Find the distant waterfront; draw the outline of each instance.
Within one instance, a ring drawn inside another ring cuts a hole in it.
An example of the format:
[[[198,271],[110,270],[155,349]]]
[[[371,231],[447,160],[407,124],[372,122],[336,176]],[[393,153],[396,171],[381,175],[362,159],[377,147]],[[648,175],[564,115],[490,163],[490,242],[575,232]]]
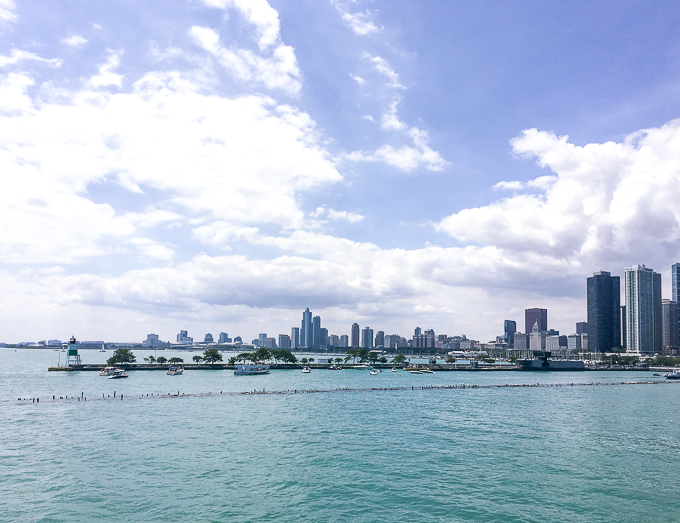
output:
[[[177,378],[160,373],[132,373],[127,380],[111,381],[94,373],[46,373],[56,353],[43,350],[0,349],[0,438],[0,509],[8,521],[304,521],[397,521],[604,522],[675,521],[680,505],[675,496],[680,432],[675,411],[680,385],[370,390],[374,387],[521,384],[566,385],[573,381],[597,383],[651,380],[649,372],[530,373],[512,372],[416,375],[401,371],[370,376],[365,371],[314,371],[306,376],[298,371],[276,371],[267,376],[236,377],[229,371],[191,372]],[[114,391],[132,400],[17,404],[19,395],[112,396]],[[219,395],[219,391],[308,390],[343,387],[369,390],[337,394]],[[144,394],[165,395],[179,392],[188,396],[159,401],[131,401]]]

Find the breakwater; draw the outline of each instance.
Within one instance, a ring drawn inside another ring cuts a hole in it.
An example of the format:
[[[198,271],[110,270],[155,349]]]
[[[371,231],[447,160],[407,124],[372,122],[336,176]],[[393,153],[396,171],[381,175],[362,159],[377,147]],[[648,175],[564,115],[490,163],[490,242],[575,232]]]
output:
[[[89,401],[126,400],[160,400],[181,398],[222,397],[257,395],[283,395],[316,394],[359,393],[394,391],[409,392],[435,390],[509,389],[544,388],[592,387],[609,387],[643,385],[669,385],[680,384],[680,381],[625,381],[621,382],[609,382],[535,383],[516,384],[512,383],[504,384],[465,384],[431,385],[391,387],[378,387],[352,388],[348,387],[328,389],[299,389],[277,390],[255,389],[251,391],[246,391],[190,393],[182,393],[179,389],[176,393],[158,394],[160,393],[134,394],[125,395],[114,393],[90,398]],[[88,400],[82,392],[80,396],[58,396],[54,395],[50,398],[43,398],[42,404],[60,402],[84,402]],[[30,397],[32,398],[18,398],[17,403],[25,403],[40,404],[40,398]]]

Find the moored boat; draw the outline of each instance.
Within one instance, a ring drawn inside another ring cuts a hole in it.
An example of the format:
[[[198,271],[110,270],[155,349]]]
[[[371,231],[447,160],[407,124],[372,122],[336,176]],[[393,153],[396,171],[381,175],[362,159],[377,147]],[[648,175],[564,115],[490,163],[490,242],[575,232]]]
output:
[[[667,379],[673,380],[677,380],[680,379],[680,369],[676,369],[671,373],[666,374],[663,376]]]
[[[102,376],[109,376],[120,370],[114,367],[106,367],[100,371],[99,375]]]
[[[180,375],[184,372],[184,368],[182,367],[172,366],[167,370],[166,374],[171,375]]]
[[[108,379],[114,379],[127,378],[128,374],[121,370],[117,369],[114,373],[108,376]]]
[[[251,375],[266,374],[270,373],[270,366],[266,364],[239,364],[234,367],[234,375]]]
[[[302,373],[310,373],[311,371],[311,370],[308,366],[305,366],[304,368],[303,366]]]

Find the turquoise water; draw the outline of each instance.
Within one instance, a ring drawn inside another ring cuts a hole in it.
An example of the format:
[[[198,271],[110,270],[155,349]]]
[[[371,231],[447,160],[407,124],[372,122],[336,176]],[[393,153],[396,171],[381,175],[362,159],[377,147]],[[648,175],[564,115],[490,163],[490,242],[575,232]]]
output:
[[[431,375],[384,372],[374,377],[363,371],[275,371],[266,376],[236,377],[229,371],[188,371],[180,377],[158,372],[132,372],[127,380],[108,380],[93,373],[47,373],[57,352],[0,349],[3,365],[0,374],[0,521],[362,521],[487,521],[492,522],[599,521],[676,521],[680,508],[677,494],[680,442],[677,411],[680,384],[510,388],[339,391],[309,394],[229,395],[225,392],[260,390],[275,391],[468,385],[602,383],[654,380],[649,372],[593,373],[444,372]],[[89,401],[51,400],[52,395],[75,397],[83,394]],[[16,400],[40,396],[41,404]],[[124,400],[110,398],[115,390]]]

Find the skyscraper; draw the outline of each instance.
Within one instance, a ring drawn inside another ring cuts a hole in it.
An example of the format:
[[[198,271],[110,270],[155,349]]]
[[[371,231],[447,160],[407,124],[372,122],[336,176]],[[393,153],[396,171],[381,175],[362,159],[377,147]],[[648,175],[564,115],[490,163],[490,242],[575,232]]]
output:
[[[588,323],[586,322],[577,322],[576,325],[576,334],[581,334],[586,333],[586,335],[589,331]],[[620,297],[619,300],[620,302]]]
[[[675,263],[677,264],[672,265],[671,270],[672,295],[671,300],[679,304],[680,304],[680,263]],[[678,331],[680,337],[680,314],[679,312],[678,325]]]
[[[606,352],[620,345],[620,278],[605,271],[595,273],[587,279],[587,329],[590,351],[601,352]],[[584,332],[576,332],[581,335]]]
[[[267,334],[265,333],[260,333],[258,337],[259,348],[260,347],[266,347]]]
[[[318,350],[322,344],[325,344],[325,340],[321,341],[321,320],[320,316],[314,316],[312,322],[312,345],[311,345],[313,349]]]
[[[290,349],[291,347],[291,339],[288,335],[284,334],[279,334],[279,339],[278,344],[279,348],[284,349]]]
[[[525,309],[525,333],[528,334],[532,332],[534,326],[538,321],[538,328],[539,332],[544,332],[548,330],[547,325],[547,309],[534,308],[532,309]]]
[[[306,348],[310,348],[313,346],[312,315],[308,307],[303,313],[302,322],[300,332],[300,346]]]
[[[360,330],[358,323],[354,323],[351,328],[351,347],[356,348],[360,347],[360,340],[359,336]]]
[[[504,320],[504,338],[505,342],[508,346],[513,347],[514,345],[514,335],[516,331],[516,322],[511,320]]]
[[[626,269],[625,275],[626,325],[626,352],[650,355],[661,352],[662,344],[661,275],[642,265],[636,265]]]
[[[678,303],[674,301],[664,299],[662,302],[662,323],[663,327],[662,338],[662,346],[669,347],[676,347],[679,345],[678,332]]]
[[[373,340],[374,342],[373,334],[373,330],[368,326],[361,330],[361,348],[373,348]]]
[[[296,349],[300,347],[300,328],[296,327],[292,327],[291,332],[291,348]]]
[[[379,331],[376,333],[375,340],[375,346],[378,347],[384,347],[384,331]]]

